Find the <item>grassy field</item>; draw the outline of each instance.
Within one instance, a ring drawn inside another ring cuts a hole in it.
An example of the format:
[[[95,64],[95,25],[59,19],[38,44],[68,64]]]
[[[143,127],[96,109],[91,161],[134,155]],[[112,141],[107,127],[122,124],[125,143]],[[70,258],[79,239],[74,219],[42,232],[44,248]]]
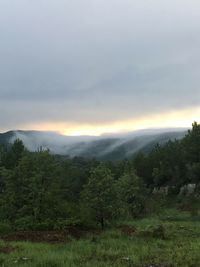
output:
[[[0,266],[5,267],[21,266],[26,267],[64,267],[68,266],[73,267],[77,266],[88,267],[128,266],[139,267],[196,267],[200,266],[200,221],[199,217],[191,217],[189,213],[170,210],[161,216],[127,222],[106,231],[98,235],[91,234],[86,237],[77,240],[70,238],[68,242],[57,244],[32,243],[28,242],[12,242],[0,241]]]

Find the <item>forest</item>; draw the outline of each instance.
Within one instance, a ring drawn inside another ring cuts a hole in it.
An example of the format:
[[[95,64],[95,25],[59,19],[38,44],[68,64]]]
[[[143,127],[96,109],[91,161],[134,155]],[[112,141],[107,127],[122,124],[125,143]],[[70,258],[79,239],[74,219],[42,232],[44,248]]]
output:
[[[58,156],[52,155],[50,151],[41,149],[35,152],[30,152],[26,149],[21,141],[17,139],[12,145],[1,146],[0,157],[0,231],[33,230],[47,230],[64,229],[69,226],[100,228],[103,229],[117,221],[133,218],[140,218],[148,215],[158,209],[158,197],[160,205],[165,202],[190,202],[198,201],[199,195],[200,161],[200,124],[194,122],[185,137],[180,140],[170,141],[163,145],[156,145],[151,152],[147,154],[139,153],[131,159],[116,162],[108,161],[101,162],[95,159],[86,159],[77,157],[64,159]],[[188,186],[192,188],[192,192],[187,192]]]

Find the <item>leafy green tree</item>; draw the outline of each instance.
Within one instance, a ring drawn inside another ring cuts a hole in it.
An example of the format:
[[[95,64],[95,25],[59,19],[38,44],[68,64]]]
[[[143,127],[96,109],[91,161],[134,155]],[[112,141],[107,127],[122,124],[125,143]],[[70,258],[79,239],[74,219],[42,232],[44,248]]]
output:
[[[135,158],[133,162],[136,172],[144,181],[147,186],[151,188],[165,186],[169,185],[176,186],[180,187],[186,180],[186,163],[184,159],[184,150],[181,142],[176,140],[174,141],[170,141],[162,145],[156,145],[152,151],[147,155],[139,154]]]
[[[86,206],[89,210],[91,216],[101,225],[103,230],[105,225],[105,220],[111,220],[115,215],[117,210],[116,197],[115,185],[115,181],[111,172],[108,168],[106,168],[104,164],[100,164],[100,165],[92,170],[89,179],[88,183],[84,187],[82,194],[82,199]]]
[[[153,181],[152,172],[154,164],[154,159],[153,155],[148,156],[143,153],[138,153],[133,159],[133,166],[135,170],[137,175],[142,178],[144,182],[148,187],[152,186],[154,182]]]
[[[88,181],[88,176],[90,175],[90,171],[92,167],[96,165],[96,162],[92,160],[86,160],[82,158],[77,157],[73,159],[68,159],[63,162],[62,165],[62,185],[63,197],[69,201],[74,203],[78,201],[80,197],[80,194],[83,189],[84,183],[85,185]]]
[[[187,135],[185,137],[182,141],[182,143],[184,147],[184,155],[188,163],[200,162],[200,124],[199,124],[196,122],[195,121],[192,125],[192,129],[188,131]]]
[[[142,179],[137,176],[134,171],[130,171],[132,172],[124,173],[124,174],[117,182],[117,190],[118,200],[120,204],[119,206],[122,214],[124,213],[133,217],[136,217],[144,213],[145,209],[145,204],[147,193],[147,191],[142,181]]]
[[[18,139],[17,138],[8,150],[6,154],[5,151],[1,159],[2,163],[3,166],[8,169],[11,169],[18,165],[19,162],[26,150],[24,146],[22,141]]]
[[[189,183],[193,183],[198,184],[200,181],[200,162],[195,162],[193,163],[188,163],[186,167],[187,167],[187,173],[186,171],[188,180]]]
[[[5,181],[5,192],[4,196],[5,204],[5,213],[7,213],[7,218],[11,221],[15,221],[21,218],[26,218],[27,222],[40,223],[47,220],[51,221],[55,221],[60,218],[67,217],[61,197],[60,170],[59,166],[52,156],[50,155],[48,151],[40,151],[42,152],[28,153],[23,156],[16,167],[11,170],[4,170],[3,174]]]

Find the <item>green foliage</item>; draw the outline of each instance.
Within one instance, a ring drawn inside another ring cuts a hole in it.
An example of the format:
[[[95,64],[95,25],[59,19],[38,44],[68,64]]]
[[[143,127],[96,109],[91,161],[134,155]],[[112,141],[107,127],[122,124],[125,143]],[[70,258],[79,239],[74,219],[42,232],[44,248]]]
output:
[[[195,197],[194,203],[198,202],[200,194],[200,125],[194,121],[191,129],[182,140],[170,141],[161,145],[156,145],[150,153],[146,154],[139,153],[131,160],[124,160],[117,162],[108,161],[103,164],[93,159],[88,160],[78,157],[72,159],[51,155],[49,151],[28,152],[19,139],[12,144],[0,147],[0,217],[2,222],[8,221],[13,229],[63,229],[70,224],[74,224],[94,226],[98,223],[104,228],[104,224],[108,224],[117,219],[138,217],[151,213],[159,213],[166,205],[168,197],[182,200],[183,196],[178,195],[182,186],[192,183],[197,185],[194,193]],[[198,212],[190,210],[193,215]]]
[[[11,226],[8,222],[0,222],[0,234],[6,234],[12,231],[12,227]]]
[[[163,221],[160,217],[149,218],[125,222],[130,227],[134,227],[137,231],[131,235],[122,235],[121,229],[117,228],[108,229],[98,236],[90,232],[90,236],[76,240],[72,239],[66,243],[54,244],[41,243],[21,242],[13,242],[9,243],[1,241],[0,246],[2,248],[9,247],[13,249],[10,254],[0,254],[0,266],[9,267],[15,266],[20,267],[56,266],[63,267],[69,266],[76,267],[109,267],[114,266],[118,267],[127,266],[135,266],[139,267],[150,266],[163,266],[178,267],[176,266],[186,267],[199,266],[200,258],[200,226],[199,222],[193,221],[188,213],[183,216],[182,213],[175,210],[166,210],[166,214],[174,216],[174,221],[167,220]],[[179,216],[184,217],[181,222]]]
[[[61,215],[60,213],[62,213],[60,207],[61,203],[59,195],[60,185],[59,174],[59,170],[56,165],[52,158],[46,150],[42,152],[34,153],[30,153],[22,157],[18,165],[12,170],[5,170],[3,174],[4,175],[6,187],[5,192],[5,204],[8,216],[12,220],[25,217],[29,217],[31,221],[40,221],[43,219],[51,218],[52,219]]]
[[[120,209],[121,213],[125,215],[129,215],[133,217],[137,217],[145,212],[145,203],[146,199],[147,191],[142,181],[133,171],[126,173],[117,181],[116,190],[118,196],[118,200],[120,203]]]
[[[186,151],[185,156],[186,160],[191,163],[192,162],[200,162],[200,149],[199,151],[200,145],[200,124],[199,124],[196,122],[195,121],[192,125],[192,130],[189,130],[187,135],[185,137],[182,142],[184,146]]]
[[[145,183],[149,187],[158,187],[165,186],[169,185],[174,187],[176,192],[183,185],[190,183],[199,183],[200,171],[200,125],[195,122],[192,125],[192,129],[188,131],[185,137],[181,140],[170,141],[163,145],[158,145],[147,155],[142,154],[138,154],[133,160],[133,164],[136,170],[136,173],[141,177],[142,177]]]
[[[115,185],[115,181],[112,175],[111,171],[102,164],[92,170],[87,184],[84,187],[84,189],[82,193],[82,198],[86,207],[90,210],[91,216],[95,219],[100,223],[102,228],[104,228],[105,219],[106,220],[111,220],[116,215],[117,207],[116,198]]]
[[[196,162],[192,163],[188,163],[186,166],[187,170],[186,169],[187,176],[190,182],[190,183],[194,183],[198,184],[200,182],[199,178],[200,179],[199,177],[200,173],[200,162]]]
[[[21,158],[26,151],[25,147],[24,146],[22,141],[18,139],[16,139],[11,147],[11,148],[8,149],[7,154],[6,151],[1,152],[1,161],[2,165],[6,167],[7,169],[11,169],[15,167],[19,162]]]
[[[149,238],[163,239],[164,241],[166,238],[166,233],[165,229],[163,225],[158,225],[154,226],[152,225],[148,225],[145,230],[143,230],[139,232],[139,236],[146,238],[146,239]]]

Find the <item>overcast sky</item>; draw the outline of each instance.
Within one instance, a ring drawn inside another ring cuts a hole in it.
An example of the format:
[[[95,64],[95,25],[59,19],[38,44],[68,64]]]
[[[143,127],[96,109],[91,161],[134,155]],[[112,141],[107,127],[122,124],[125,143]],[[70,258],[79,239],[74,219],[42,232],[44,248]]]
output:
[[[19,129],[33,129],[60,131],[68,134],[97,133],[108,131],[130,130],[141,127],[170,126],[185,126],[186,122],[192,121],[200,116],[200,0],[194,0],[84,0],[0,0],[0,130]],[[164,119],[167,124],[162,123]]]

